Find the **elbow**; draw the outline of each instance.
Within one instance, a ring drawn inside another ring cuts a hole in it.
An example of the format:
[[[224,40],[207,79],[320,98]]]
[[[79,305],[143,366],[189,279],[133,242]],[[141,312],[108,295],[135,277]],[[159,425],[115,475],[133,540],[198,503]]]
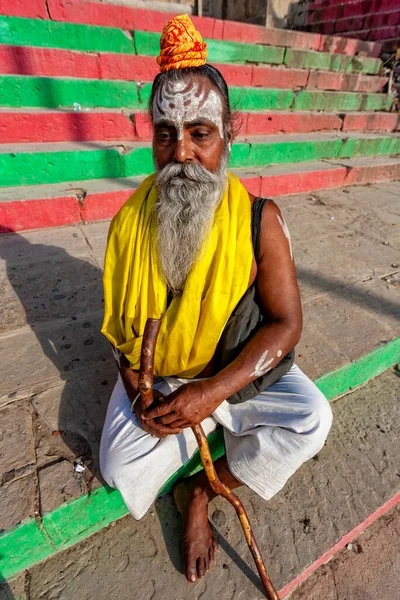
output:
[[[299,342],[301,338],[302,332],[302,324],[300,321],[300,323],[296,325],[293,329],[292,334],[293,337],[292,342],[292,347],[295,347]]]
[[[288,342],[288,346],[290,346],[290,349],[294,348],[299,342],[301,338],[303,326],[301,314],[295,318],[291,317],[291,318],[284,319],[286,333]]]

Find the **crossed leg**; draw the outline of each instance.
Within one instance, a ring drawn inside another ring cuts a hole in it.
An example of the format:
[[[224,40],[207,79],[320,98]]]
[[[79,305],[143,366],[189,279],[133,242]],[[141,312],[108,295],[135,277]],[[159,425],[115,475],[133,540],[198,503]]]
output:
[[[192,477],[177,484],[174,490],[174,496],[175,502],[182,516],[184,526],[182,544],[182,550],[185,567],[185,575],[188,581],[194,582],[199,578],[203,578],[210,568],[214,560],[214,555],[218,548],[218,544],[212,532],[208,518],[208,505],[215,495],[203,470]],[[229,471],[225,457],[222,457],[214,463],[219,479],[231,489],[237,488],[242,485]]]

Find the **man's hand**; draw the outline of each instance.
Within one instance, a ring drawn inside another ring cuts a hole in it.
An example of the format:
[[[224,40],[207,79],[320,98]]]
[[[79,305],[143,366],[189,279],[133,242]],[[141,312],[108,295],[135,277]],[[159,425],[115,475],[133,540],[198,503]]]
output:
[[[160,438],[164,438],[168,435],[182,433],[182,428],[172,428],[156,422],[152,419],[148,420],[144,420],[142,417],[143,412],[141,406],[140,398],[136,400],[134,408],[140,427],[152,436]],[[137,372],[132,371],[125,356],[122,356],[119,368],[123,383],[131,404],[137,396],[138,390],[138,382],[139,376]],[[155,408],[164,401],[165,397],[158,390],[153,390],[154,401],[151,406]]]
[[[168,435],[183,433],[183,429],[179,427],[175,427],[167,426],[151,418],[150,419],[144,418],[145,413],[142,410],[140,398],[136,402],[134,407],[137,418],[142,429],[154,437],[160,438],[164,438]],[[154,401],[149,409],[157,410],[162,406],[165,401],[165,397],[159,391],[155,390],[153,391]]]
[[[182,386],[167,397],[155,407],[151,407],[145,411],[142,418],[147,423],[152,421],[163,425],[173,429],[180,428],[180,429],[187,428],[200,423],[213,412],[224,399],[216,399],[210,391],[210,385],[207,386],[207,381],[196,381]]]

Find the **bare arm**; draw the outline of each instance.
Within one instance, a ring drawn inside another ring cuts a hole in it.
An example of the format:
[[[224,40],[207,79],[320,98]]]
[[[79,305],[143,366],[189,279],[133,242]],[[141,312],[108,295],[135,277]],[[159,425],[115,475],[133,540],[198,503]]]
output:
[[[278,364],[281,359],[296,345],[300,338],[302,326],[302,317],[299,291],[296,278],[295,268],[287,232],[280,210],[273,202],[268,202],[263,209],[260,240],[260,255],[257,267],[257,277],[256,282],[262,305],[269,322],[260,328],[248,343],[238,357],[218,374],[207,380],[193,382],[183,386],[169,397],[163,405],[145,413],[151,418],[161,417],[159,421],[172,427],[186,427],[199,423],[216,409],[221,402]]]
[[[302,329],[302,317],[300,297],[287,229],[279,208],[272,202],[268,202],[263,209],[260,242],[260,255],[257,267],[257,277],[256,282],[262,305],[269,322],[260,328],[233,362],[210,380],[210,382],[217,397],[228,397],[276,366],[280,361],[299,341]]]

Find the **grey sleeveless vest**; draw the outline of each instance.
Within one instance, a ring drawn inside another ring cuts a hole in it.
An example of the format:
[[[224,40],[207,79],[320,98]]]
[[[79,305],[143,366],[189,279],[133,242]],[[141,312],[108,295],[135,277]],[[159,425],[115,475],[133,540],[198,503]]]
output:
[[[217,369],[221,370],[233,361],[240,353],[251,338],[260,327],[269,321],[263,311],[262,304],[258,294],[255,281],[241,299],[232,313],[225,327],[219,342],[216,355]],[[253,398],[277,381],[289,371],[294,362],[295,352],[293,348],[272,370],[250,383],[227,399],[230,404],[237,404]],[[260,197],[254,201],[252,212],[252,235],[255,259],[258,260],[262,209],[268,200]]]

